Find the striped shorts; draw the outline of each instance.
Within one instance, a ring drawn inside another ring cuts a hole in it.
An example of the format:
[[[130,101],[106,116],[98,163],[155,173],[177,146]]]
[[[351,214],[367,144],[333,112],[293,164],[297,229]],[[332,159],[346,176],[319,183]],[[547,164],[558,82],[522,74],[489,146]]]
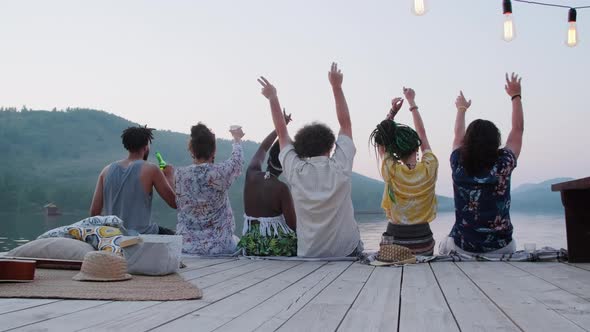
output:
[[[408,225],[394,224],[388,222],[387,230],[382,236],[381,244],[394,244],[409,248],[414,255],[428,256],[432,256],[434,251],[435,243],[430,227],[428,223]]]

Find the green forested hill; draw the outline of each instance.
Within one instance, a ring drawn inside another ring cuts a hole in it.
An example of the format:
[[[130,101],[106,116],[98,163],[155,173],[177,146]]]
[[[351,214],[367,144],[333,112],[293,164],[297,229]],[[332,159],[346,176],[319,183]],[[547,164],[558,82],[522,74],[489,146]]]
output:
[[[86,211],[89,207],[97,176],[106,163],[126,157],[126,153],[121,144],[120,136],[123,129],[135,123],[105,112],[85,109],[70,109],[63,111],[32,111],[24,109],[20,111],[12,110],[0,110],[0,155],[3,159],[0,163],[0,212],[16,212],[21,213],[38,212],[46,202],[53,202],[66,212],[75,212]],[[160,150],[167,161],[177,166],[188,165],[191,161],[187,148],[188,135],[166,131],[156,131],[150,160],[154,160],[153,153]],[[360,211],[380,211],[380,203],[384,185],[378,181],[356,174],[353,178],[353,199],[355,208]],[[243,176],[232,187],[230,196],[236,216],[242,215],[242,198]],[[156,217],[168,219],[174,218],[174,212],[165,206],[156,193],[154,205]],[[222,160],[228,157],[231,150],[230,141],[218,140],[217,160]],[[250,160],[258,145],[248,141],[244,143],[246,161]]]

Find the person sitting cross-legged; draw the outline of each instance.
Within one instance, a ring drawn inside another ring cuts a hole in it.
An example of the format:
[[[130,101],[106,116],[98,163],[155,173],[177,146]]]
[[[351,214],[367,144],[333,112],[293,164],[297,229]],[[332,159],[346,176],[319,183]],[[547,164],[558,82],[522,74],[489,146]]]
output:
[[[126,128],[121,136],[123,145],[128,152],[127,158],[107,165],[99,175],[91,205],[90,216],[105,215],[115,215],[123,220],[123,225],[130,233],[149,234],[158,234],[173,235],[174,231],[154,223],[151,216],[153,192],[154,187],[159,195],[171,208],[176,209],[175,194],[171,187],[173,172],[173,167],[169,165],[165,167],[163,171],[157,165],[147,162],[150,150],[150,144],[153,139],[153,129],[140,126]]]
[[[289,187],[278,178],[283,172],[279,157],[280,150],[278,141],[273,144],[277,136],[274,130],[263,140],[247,168],[244,189],[244,226],[241,239],[237,246],[246,250],[246,255],[265,256],[297,256],[296,217],[293,201]],[[262,171],[262,165],[267,154],[269,150],[267,162],[266,171]],[[290,123],[291,117],[285,114],[286,123]]]
[[[516,252],[516,243],[512,237],[513,227],[510,216],[511,197],[510,193],[511,177],[521,151],[524,127],[523,110],[521,99],[521,79],[513,73],[509,78],[507,73],[505,90],[511,99],[512,107],[512,128],[509,134],[504,148],[500,148],[501,138],[499,129],[490,121],[478,119],[474,121],[465,129],[465,114],[471,105],[471,101],[467,101],[461,92],[456,101],[457,111],[453,149],[450,160],[451,164],[454,193],[455,211],[456,216],[454,225],[448,238],[440,244],[439,251],[442,255],[455,251],[461,253],[479,253],[503,254]]]
[[[294,142],[290,139],[275,87],[262,77],[258,80],[262,87],[262,94],[269,100],[273,120],[278,137],[281,151],[279,157],[285,177],[291,188],[297,220],[297,255],[304,257],[332,257],[359,256],[363,249],[363,245],[355,218],[351,195],[351,181],[353,162],[356,151],[352,138],[352,129],[350,115],[342,88],[343,76],[334,62],[329,73],[329,78],[335,98],[337,118],[341,127],[337,141],[331,129],[323,124],[313,123],[305,126],[296,133]],[[332,155],[331,152],[335,145],[335,150]]]
[[[220,163],[215,163],[216,145],[216,138],[214,133],[201,122],[191,127],[191,135],[188,148],[194,162],[190,166],[180,167],[175,170],[174,177],[174,188],[176,193],[178,209],[177,218],[177,233],[183,236],[183,253],[207,256],[233,254],[236,250],[237,241],[234,235],[235,225],[234,217],[229,198],[229,189],[236,179],[241,173],[244,161],[241,140],[244,135],[241,128],[230,130],[233,140],[231,156],[226,160]]]
[[[435,190],[438,168],[438,160],[431,150],[422,118],[415,102],[415,91],[410,88],[404,88],[403,92],[409,104],[416,130],[394,121],[394,117],[401,108],[403,102],[403,98],[395,98],[392,102],[392,107],[386,119],[379,123],[370,136],[370,140],[377,150],[382,161],[381,173],[385,182],[385,188],[382,202],[382,206],[388,218],[388,225],[386,231],[383,235],[381,244],[394,244],[404,246],[410,249],[414,255],[432,256],[435,243],[429,224],[435,219],[437,211],[437,200],[435,194]],[[419,149],[423,153],[419,159]]]

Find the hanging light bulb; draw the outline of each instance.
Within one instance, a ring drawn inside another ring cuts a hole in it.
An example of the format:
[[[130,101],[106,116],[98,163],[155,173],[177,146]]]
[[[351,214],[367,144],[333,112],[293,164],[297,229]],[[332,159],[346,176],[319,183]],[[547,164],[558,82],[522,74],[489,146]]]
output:
[[[427,0],[413,0],[413,2],[412,11],[415,15],[420,16],[424,15],[427,11],[428,10],[427,5]]]
[[[512,22],[512,2],[509,1],[511,0],[504,0],[502,3],[502,8],[503,8],[502,12],[504,13],[504,33],[502,36],[503,39],[508,42],[513,40],[515,35],[514,26],[514,22]]]
[[[503,12],[504,16],[503,29],[503,38],[506,42],[510,42],[514,39],[515,35],[514,25],[512,19],[512,8],[511,1],[509,0],[503,0]]]
[[[575,8],[570,8],[568,15],[568,28],[566,44],[570,47],[575,47],[578,43],[579,39],[578,38],[577,26],[576,25],[577,13]]]

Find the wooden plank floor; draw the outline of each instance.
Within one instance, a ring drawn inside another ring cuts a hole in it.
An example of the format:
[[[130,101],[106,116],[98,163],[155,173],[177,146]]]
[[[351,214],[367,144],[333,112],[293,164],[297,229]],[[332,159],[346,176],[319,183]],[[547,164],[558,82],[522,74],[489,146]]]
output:
[[[590,331],[590,267],[586,264],[540,263],[445,262],[397,267],[373,267],[351,262],[307,262],[234,259],[188,259],[182,277],[203,289],[204,299],[193,301],[147,302],[130,302],[44,299],[0,299],[0,331],[236,331],[508,331]]]

